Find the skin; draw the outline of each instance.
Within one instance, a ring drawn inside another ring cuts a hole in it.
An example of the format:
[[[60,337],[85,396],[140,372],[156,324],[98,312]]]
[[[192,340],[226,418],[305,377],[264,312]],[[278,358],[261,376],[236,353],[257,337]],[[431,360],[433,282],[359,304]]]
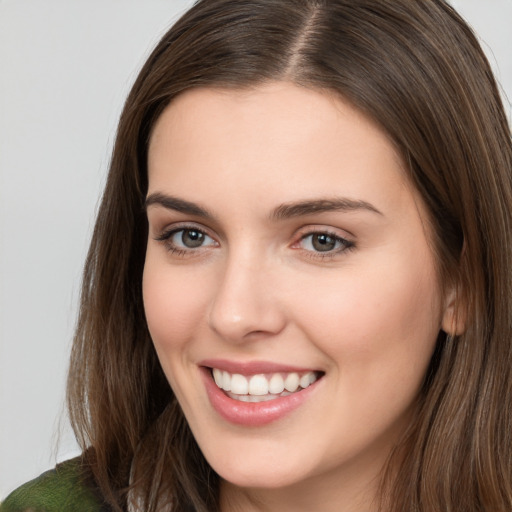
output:
[[[385,134],[374,123],[344,101],[331,95],[279,82],[244,91],[199,89],[187,92],[175,99],[158,120],[149,145],[149,197],[157,193],[192,202],[211,213],[209,217],[176,211],[157,202],[148,206],[149,233],[143,287],[146,316],[158,357],[205,457],[222,479],[221,510],[268,511],[373,511],[378,477],[391,450],[414,414],[415,404],[440,329],[453,323],[453,308],[438,282],[422,200],[407,180],[402,161]],[[270,361],[325,372],[308,399],[297,409],[277,421],[258,427],[235,426],[221,417],[210,404],[198,366],[206,358],[221,358],[239,362]],[[271,214],[283,204],[338,198],[364,201],[367,207],[307,213],[284,218]],[[183,226],[205,232],[204,243],[195,248],[182,247]],[[339,239],[332,250],[319,252],[310,233],[326,233]],[[175,232],[169,240],[158,240],[170,232]]]

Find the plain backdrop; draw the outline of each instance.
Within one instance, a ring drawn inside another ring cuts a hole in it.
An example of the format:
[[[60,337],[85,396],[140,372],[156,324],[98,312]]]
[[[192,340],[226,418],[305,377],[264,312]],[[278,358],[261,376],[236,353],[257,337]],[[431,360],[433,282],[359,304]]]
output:
[[[192,0],[0,0],[0,500],[16,486],[78,452],[67,422],[63,405],[66,368],[76,312],[82,266],[109,160],[117,120],[128,90],[150,49]],[[512,99],[512,0],[452,0],[454,4],[477,31],[506,94]],[[510,117],[510,103],[506,107]]]

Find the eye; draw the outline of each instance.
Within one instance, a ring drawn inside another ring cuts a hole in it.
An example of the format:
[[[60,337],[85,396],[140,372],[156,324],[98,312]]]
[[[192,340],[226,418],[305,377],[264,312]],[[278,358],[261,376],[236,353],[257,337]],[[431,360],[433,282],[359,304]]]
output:
[[[339,253],[343,252],[354,247],[354,243],[338,235],[329,232],[320,231],[304,234],[295,246],[322,257],[327,256],[334,256]]]
[[[168,249],[173,252],[183,253],[209,246],[216,246],[217,244],[214,239],[201,230],[194,227],[187,228],[180,227],[182,228],[168,230],[156,238],[157,241],[164,242]]]
[[[336,238],[326,233],[316,233],[305,236],[302,240],[304,248],[308,250],[312,250],[320,252],[324,252],[331,251],[339,247],[340,241]]]
[[[209,236],[202,232],[196,229],[180,229],[182,230],[175,231],[169,239],[174,245],[178,247],[182,247],[192,249],[199,247],[203,245],[210,245],[213,240]]]

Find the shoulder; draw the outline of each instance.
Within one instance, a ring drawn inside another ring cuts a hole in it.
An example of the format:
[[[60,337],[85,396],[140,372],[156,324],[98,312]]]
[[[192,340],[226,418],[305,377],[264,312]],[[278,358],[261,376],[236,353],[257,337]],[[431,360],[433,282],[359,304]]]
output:
[[[54,469],[46,472],[12,492],[0,506],[0,512],[61,512],[65,511],[88,512],[109,512],[109,508],[105,506],[92,485],[87,484],[82,476],[83,468],[80,457],[60,464]]]

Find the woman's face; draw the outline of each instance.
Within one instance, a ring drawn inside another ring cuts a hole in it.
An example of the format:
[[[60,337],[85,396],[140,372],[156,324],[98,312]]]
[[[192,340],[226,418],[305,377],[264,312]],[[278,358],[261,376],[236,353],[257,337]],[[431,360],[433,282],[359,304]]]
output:
[[[160,362],[200,447],[211,466],[232,485],[249,488],[288,488],[327,479],[365,486],[378,473],[391,448],[410,419],[439,331],[452,312],[444,303],[428,238],[428,224],[420,196],[410,186],[400,157],[384,133],[357,110],[333,96],[284,83],[276,83],[245,91],[201,89],[186,92],[171,103],[157,123],[150,142],[148,207],[149,233],[143,287],[148,325]]]

